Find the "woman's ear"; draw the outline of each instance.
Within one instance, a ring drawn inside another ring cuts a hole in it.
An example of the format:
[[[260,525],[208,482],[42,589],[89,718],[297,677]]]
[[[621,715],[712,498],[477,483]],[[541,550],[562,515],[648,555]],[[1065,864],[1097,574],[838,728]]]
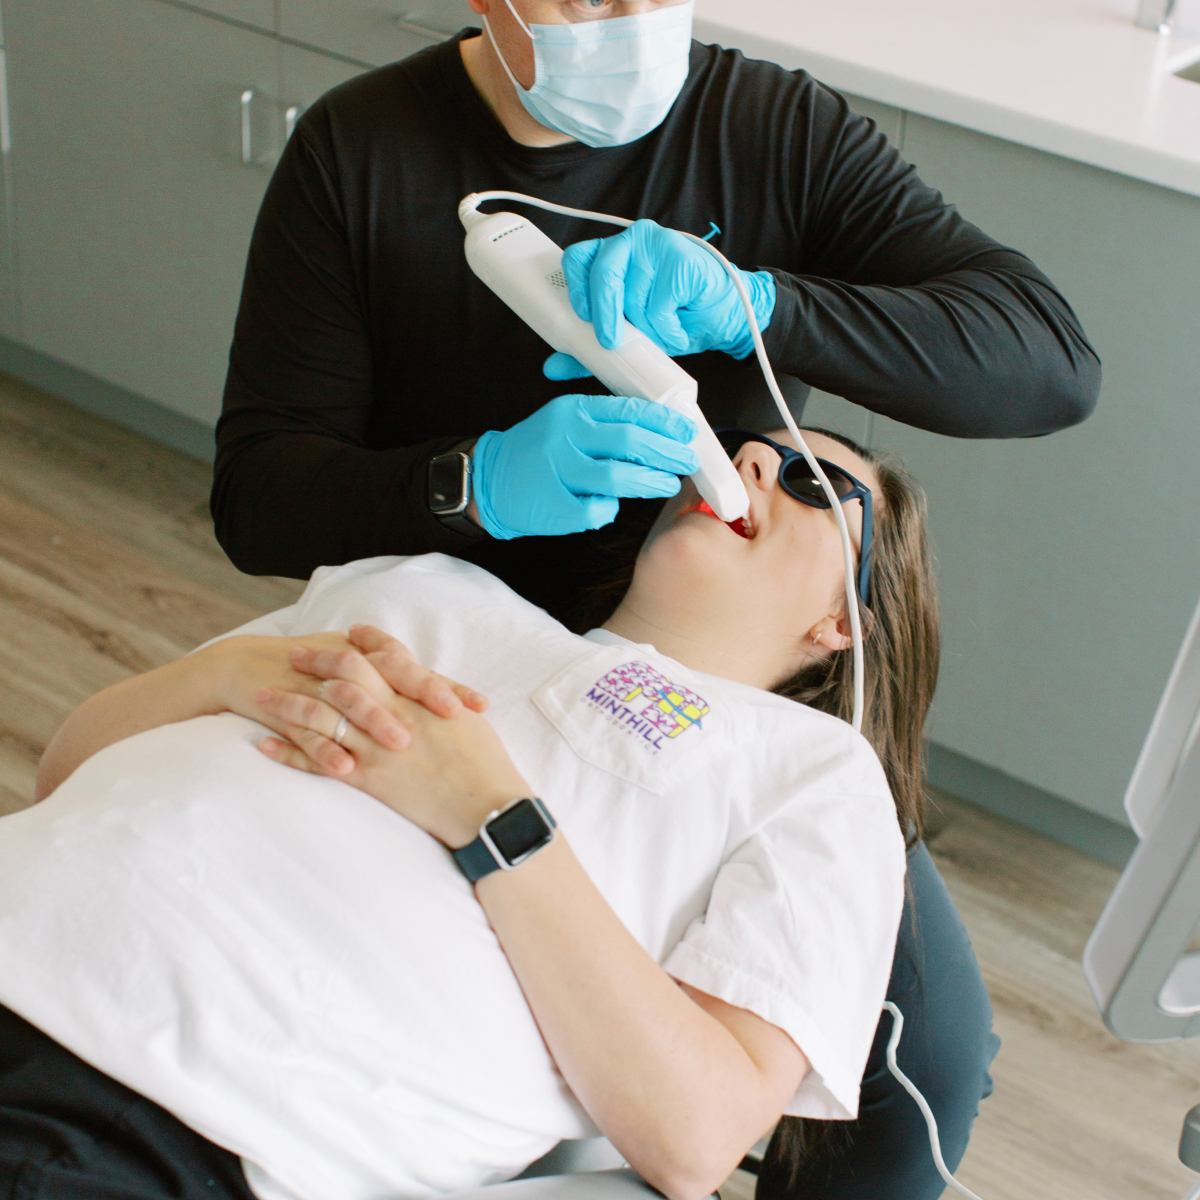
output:
[[[826,617],[816,624],[810,633],[810,640],[815,649],[836,652],[844,651],[852,647],[853,641],[847,619]]]
[[[840,651],[850,650],[853,646],[852,623],[844,602],[834,623],[831,640],[826,643],[830,648]],[[868,614],[860,607],[860,616],[863,626],[864,638],[868,627],[867,622]]]

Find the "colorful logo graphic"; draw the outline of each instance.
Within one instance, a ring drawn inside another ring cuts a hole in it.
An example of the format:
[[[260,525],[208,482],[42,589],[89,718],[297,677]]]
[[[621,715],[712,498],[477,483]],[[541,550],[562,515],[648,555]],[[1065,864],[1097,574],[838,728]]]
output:
[[[656,753],[672,739],[676,739],[692,728],[702,729],[702,718],[711,711],[706,701],[696,693],[673,683],[646,662],[634,661],[615,668],[589,688],[584,699],[606,714],[612,723],[643,739],[649,749]]]

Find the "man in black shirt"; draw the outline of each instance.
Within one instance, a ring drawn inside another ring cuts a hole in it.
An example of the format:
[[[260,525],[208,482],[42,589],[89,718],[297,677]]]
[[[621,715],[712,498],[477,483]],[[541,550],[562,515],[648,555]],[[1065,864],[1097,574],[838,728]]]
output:
[[[464,261],[457,202],[469,193],[496,187],[703,234],[717,224],[721,250],[739,267],[769,269],[779,296],[764,339],[796,410],[811,384],[899,420],[945,434],[980,437],[1040,435],[1079,420],[1091,409],[1098,387],[1098,363],[1067,303],[1027,258],[990,240],[919,180],[872,125],[811,78],[697,43],[682,92],[660,127],[634,143],[599,149],[563,139],[552,145],[525,145],[510,136],[488,92],[488,45],[479,35],[461,37],[336,88],[303,116],[267,191],[250,253],[218,435],[213,507],[218,537],[235,563],[248,572],[306,577],[315,566],[378,554],[440,551],[477,557],[525,592],[536,573],[547,577],[532,598],[554,607],[573,591],[590,555],[591,537],[470,544],[428,512],[425,471],[430,457],[490,429],[505,430],[558,394],[601,388],[546,380],[541,370],[548,348],[471,274]],[[779,424],[754,363],[714,352],[682,360],[699,382],[701,404],[713,424]],[[559,245],[612,233],[605,227],[538,212],[535,222]],[[507,7],[493,2],[490,20],[499,28]]]
[[[504,189],[704,235],[715,224],[722,252],[761,283],[766,347],[797,418],[811,385],[925,430],[966,437],[1038,436],[1081,420],[1096,402],[1100,365],[1069,305],[1027,257],[988,238],[921,181],[874,126],[808,75],[693,42],[676,87],[652,87],[674,69],[670,52],[625,82],[646,104],[606,113],[586,68],[597,39],[582,35],[577,93],[545,86],[570,65],[546,35],[664,16],[679,0],[470,0],[489,25],[336,87],[302,117],[271,182],[254,232],[218,431],[212,505],[218,537],[233,561],[247,572],[305,577],[317,566],[377,555],[440,551],[476,561],[567,622],[609,531],[503,539],[431,511],[427,494],[429,462],[492,431],[503,437],[563,393],[601,393],[594,379],[564,384],[573,371],[536,336],[474,277],[465,264],[458,201],[471,192]],[[906,914],[890,993],[908,1018],[900,1062],[930,1097],[950,1165],[961,1159],[995,1048],[987,1001],[969,945],[927,854],[919,847],[909,865],[920,943]],[[941,1194],[919,1113],[882,1067],[891,1018],[884,1018],[864,1083],[863,1112],[841,1154],[814,1151],[791,1178],[772,1143],[759,1193],[916,1200]],[[771,428],[781,423],[752,359],[734,358],[727,347],[685,356],[711,424]],[[534,221],[560,246],[612,234],[604,225],[537,212]],[[590,294],[589,255],[581,255],[576,289]],[[644,520],[644,506],[626,504],[618,522]],[[539,475],[535,454],[524,459],[524,474]],[[651,41],[669,51],[663,29]]]

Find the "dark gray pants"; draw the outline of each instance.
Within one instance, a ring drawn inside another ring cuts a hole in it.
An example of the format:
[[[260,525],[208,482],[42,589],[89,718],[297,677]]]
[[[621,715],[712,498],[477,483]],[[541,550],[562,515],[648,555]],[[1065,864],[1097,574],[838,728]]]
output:
[[[237,1158],[196,1135],[162,1109],[90,1067],[0,1005],[0,1200],[252,1200]],[[906,1016],[898,1062],[929,1100],[938,1121],[944,1156],[952,1171],[963,1155],[980,1100],[992,1090],[987,1070],[999,1043],[991,1032],[989,1003],[966,933],[927,851],[921,845],[909,854],[910,903],[906,908],[888,995]],[[925,1127],[917,1107],[887,1070],[883,1051],[891,1031],[891,1016],[883,1015],[864,1079],[860,1118],[847,1127],[851,1140],[844,1151],[807,1161],[796,1184],[789,1185],[777,1160],[769,1151],[759,1181],[758,1198],[802,1200],[935,1200],[944,1187],[932,1163]]]
[[[927,1099],[936,1119],[943,1156],[952,1173],[963,1158],[979,1103],[993,1091],[989,1068],[1001,1044],[991,1029],[991,1006],[966,931],[926,847],[922,843],[908,853],[909,889],[887,996],[904,1014],[903,1036],[897,1053],[898,1065]],[[768,1151],[758,1181],[757,1200],[780,1200],[793,1194],[797,1200],[936,1200],[946,1188],[934,1165],[927,1130],[918,1106],[887,1069],[885,1050],[892,1031],[892,1016],[883,1012],[863,1079],[859,1119],[838,1130],[841,1148],[804,1161],[795,1180],[780,1161],[775,1142]]]

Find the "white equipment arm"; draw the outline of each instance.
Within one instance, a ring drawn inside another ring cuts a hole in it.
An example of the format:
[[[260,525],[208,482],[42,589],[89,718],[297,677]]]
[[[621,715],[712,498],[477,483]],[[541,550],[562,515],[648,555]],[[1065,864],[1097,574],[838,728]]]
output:
[[[1188,949],[1200,920],[1200,611],[1198,605],[1140,756],[1126,796],[1126,807],[1141,839],[1085,948],[1084,968],[1092,993],[1108,1027],[1123,1040],[1164,1041],[1200,1035],[1200,952]]]

